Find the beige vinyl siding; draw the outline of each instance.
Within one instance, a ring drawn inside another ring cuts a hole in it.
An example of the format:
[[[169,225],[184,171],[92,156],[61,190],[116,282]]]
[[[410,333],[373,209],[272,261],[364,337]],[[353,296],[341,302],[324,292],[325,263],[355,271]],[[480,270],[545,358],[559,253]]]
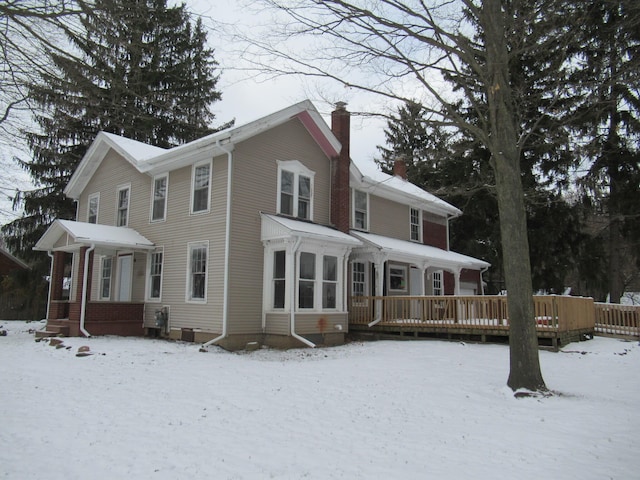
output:
[[[348,321],[347,314],[341,313],[328,314],[326,313],[297,313],[295,321],[295,333],[303,335],[307,334],[330,333],[346,332],[348,329]],[[342,325],[342,330],[337,330],[336,325]]]
[[[330,224],[330,162],[300,122],[296,119],[237,145],[233,153],[234,161],[232,196],[231,259],[229,277],[229,334],[260,333],[262,326],[263,287],[263,265],[264,249],[260,239],[261,229],[260,211],[275,214],[277,206],[278,161],[298,160],[315,173],[313,182],[314,186],[313,219],[315,223]],[[268,332],[287,334],[289,329],[279,324],[278,331]]]
[[[163,264],[163,288],[161,302],[151,304],[145,311],[145,325],[154,325],[154,314],[157,307],[170,306],[170,324],[172,328],[190,328],[217,333],[222,332],[222,300],[223,282],[226,172],[226,155],[215,158],[212,164],[211,207],[208,213],[190,215],[191,183],[191,166],[169,172],[167,211],[166,221],[150,223],[152,177],[139,172],[112,150],[105,158],[88,184],[78,202],[79,218],[86,218],[88,194],[100,191],[99,218],[101,224],[115,225],[116,201],[118,185],[131,184],[129,225],[157,245],[164,247]],[[185,302],[188,263],[188,243],[208,240],[209,246],[207,262],[208,275],[207,302],[203,304]],[[144,301],[145,296],[147,252],[137,252],[135,259],[132,301]],[[94,280],[92,290],[97,285]]]
[[[290,335],[290,314],[286,313],[271,313],[266,315],[266,319],[265,334],[283,335]]]
[[[369,194],[370,222],[370,233],[382,235],[389,237],[405,240],[410,240],[410,215],[409,217],[410,208],[408,205],[397,203],[381,197]]]
[[[171,328],[192,328],[206,332],[221,333],[222,327],[225,212],[227,167],[225,155],[213,159],[212,172],[210,210],[206,213],[190,214],[192,170],[191,166],[172,171],[169,175],[166,222],[149,223],[150,198],[147,198],[145,224],[137,230],[158,245],[163,247],[162,295],[161,301],[150,303],[145,313],[145,324],[151,326],[155,321],[155,310],[163,306],[169,306],[169,321]],[[208,241],[206,303],[186,302],[189,243]],[[149,195],[151,191],[151,180],[149,179]],[[145,258],[145,277],[146,275],[146,256]]]

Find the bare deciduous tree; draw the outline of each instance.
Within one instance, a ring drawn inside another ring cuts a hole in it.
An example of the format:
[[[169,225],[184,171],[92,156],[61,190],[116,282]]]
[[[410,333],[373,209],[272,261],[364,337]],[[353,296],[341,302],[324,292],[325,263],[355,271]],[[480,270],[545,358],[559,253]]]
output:
[[[545,48],[545,44],[526,45],[526,27],[547,16],[552,1],[536,1],[464,0],[439,2],[386,0],[368,1],[314,0],[264,0],[259,4],[274,14],[268,29],[240,35],[247,46],[242,53],[256,72],[268,75],[296,74],[323,80],[330,79],[350,88],[383,96],[391,101],[412,102],[422,92],[420,99],[433,124],[463,130],[484,144],[491,154],[491,164],[495,172],[510,322],[510,373],[507,383],[512,390],[546,391],[539,364],[525,208],[520,165],[522,145],[529,132],[518,122],[516,94],[512,89],[510,66],[518,52],[513,37],[524,39],[518,48]],[[456,77],[459,88],[455,94],[443,88],[443,78]],[[460,100],[475,113],[466,117],[456,101]],[[561,40],[556,36],[542,41],[557,42]]]

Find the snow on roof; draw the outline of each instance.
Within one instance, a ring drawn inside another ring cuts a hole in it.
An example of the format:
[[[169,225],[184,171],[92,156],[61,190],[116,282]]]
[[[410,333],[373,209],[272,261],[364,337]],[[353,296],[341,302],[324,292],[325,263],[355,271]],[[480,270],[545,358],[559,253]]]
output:
[[[167,149],[147,144],[139,141],[113,134],[104,132],[100,133],[113,142],[114,146],[119,147],[127,154],[139,162],[141,162],[161,154],[167,151]]]
[[[47,251],[56,249],[69,250],[75,249],[81,246],[88,246],[92,244],[98,246],[116,248],[151,249],[155,245],[135,230],[127,227],[121,227],[64,220],[56,220],[39,240],[33,250]],[[68,234],[72,242],[56,248],[56,244],[63,234]]]
[[[357,239],[336,229],[326,226],[304,221],[263,213],[261,214],[263,220],[262,233],[262,240],[268,240],[296,235],[307,238],[313,238],[323,240],[354,246],[358,246],[362,243]]]
[[[352,160],[353,163],[361,177],[356,179],[363,185],[364,189],[370,193],[385,197],[395,194],[394,200],[399,200],[399,197],[404,197],[404,203],[411,202],[415,204],[420,203],[426,204],[436,210],[448,215],[457,216],[462,214],[461,210],[410,182],[398,176],[386,174],[380,170],[376,164],[370,161]]]
[[[482,260],[454,252],[441,249],[436,247],[375,234],[356,231],[351,231],[350,234],[361,240],[366,244],[391,255],[394,255],[402,259],[412,260],[416,260],[421,263],[424,262],[464,268],[485,268],[490,266],[490,264]]]

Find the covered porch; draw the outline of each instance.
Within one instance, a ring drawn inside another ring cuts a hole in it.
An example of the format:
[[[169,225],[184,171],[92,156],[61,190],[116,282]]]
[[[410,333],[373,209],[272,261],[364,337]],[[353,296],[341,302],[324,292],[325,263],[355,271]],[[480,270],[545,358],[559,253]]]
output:
[[[155,245],[133,229],[62,220],[56,220],[37,243],[34,249],[48,252],[52,262],[51,267],[46,329],[39,336],[65,335],[70,336],[110,335],[143,336],[144,301],[132,297],[135,257],[135,253],[151,251]]]

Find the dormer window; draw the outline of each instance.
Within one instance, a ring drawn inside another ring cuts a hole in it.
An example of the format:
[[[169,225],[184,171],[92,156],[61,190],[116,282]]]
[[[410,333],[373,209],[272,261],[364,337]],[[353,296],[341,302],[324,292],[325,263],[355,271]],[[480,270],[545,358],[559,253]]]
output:
[[[282,161],[278,163],[278,213],[306,220],[313,220],[313,184],[314,172],[310,170],[298,161]]]
[[[358,230],[369,231],[369,217],[368,213],[369,207],[368,193],[357,190],[353,190],[353,227]]]

